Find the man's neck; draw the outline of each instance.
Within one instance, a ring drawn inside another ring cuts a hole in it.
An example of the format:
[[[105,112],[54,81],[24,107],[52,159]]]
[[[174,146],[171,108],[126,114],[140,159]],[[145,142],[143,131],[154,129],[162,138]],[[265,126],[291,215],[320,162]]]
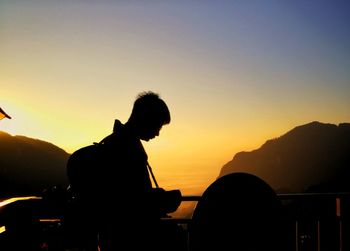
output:
[[[136,138],[140,140],[138,127],[133,123],[129,121],[125,123],[124,126],[124,127],[128,132],[129,133]]]

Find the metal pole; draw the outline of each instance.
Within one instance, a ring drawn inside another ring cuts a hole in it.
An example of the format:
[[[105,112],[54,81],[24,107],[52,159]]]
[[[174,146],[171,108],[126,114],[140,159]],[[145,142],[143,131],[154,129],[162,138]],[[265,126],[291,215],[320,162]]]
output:
[[[295,250],[298,251],[299,251],[299,239],[298,226],[298,222],[296,219],[295,226]]]
[[[320,222],[318,219],[317,224],[317,250],[320,251]]]
[[[336,215],[339,221],[339,251],[342,251],[343,249],[343,245],[342,247],[343,243],[342,228],[341,211],[341,198],[336,198]]]

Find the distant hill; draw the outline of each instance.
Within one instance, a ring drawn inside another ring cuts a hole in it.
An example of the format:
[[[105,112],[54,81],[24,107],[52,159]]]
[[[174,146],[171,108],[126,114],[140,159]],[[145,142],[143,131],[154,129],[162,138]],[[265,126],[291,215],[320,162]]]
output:
[[[263,179],[273,187],[276,192],[302,192],[309,191],[350,192],[350,123],[343,123],[338,125],[313,122],[295,128],[280,137],[269,140],[258,149],[250,152],[240,152],[235,155],[231,161],[224,165],[218,177],[234,172],[246,172],[254,174]]]
[[[67,187],[66,168],[66,164],[69,154],[60,148],[48,142],[22,136],[11,136],[10,134],[0,131],[0,198],[11,196],[24,195],[39,195],[45,189],[56,185],[64,187]]]

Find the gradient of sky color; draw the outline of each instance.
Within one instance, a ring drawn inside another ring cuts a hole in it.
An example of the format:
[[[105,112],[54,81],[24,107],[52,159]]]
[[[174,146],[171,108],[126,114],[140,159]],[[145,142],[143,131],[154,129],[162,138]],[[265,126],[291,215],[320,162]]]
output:
[[[258,148],[268,139],[280,136],[296,126],[316,120],[326,123],[350,122],[350,2],[345,0],[310,0],[282,1],[278,0],[194,1],[76,1],[1,0],[0,8],[0,106],[11,116],[11,120],[3,119],[0,123],[0,130],[16,135],[24,135],[51,142],[71,153],[80,147],[100,140],[111,132],[114,118],[126,122],[136,95],[142,91],[151,90],[159,93],[168,104],[172,114],[172,123],[163,128],[158,139],[144,143],[159,184],[167,188],[182,188],[185,193],[199,193],[218,176],[221,167],[239,151],[248,151]]]

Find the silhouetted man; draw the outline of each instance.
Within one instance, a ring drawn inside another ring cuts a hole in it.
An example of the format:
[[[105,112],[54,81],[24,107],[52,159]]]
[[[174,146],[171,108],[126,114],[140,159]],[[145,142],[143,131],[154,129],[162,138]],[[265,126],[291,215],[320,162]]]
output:
[[[89,147],[94,154],[88,154],[85,169],[76,171],[69,167],[74,164],[74,157],[68,162],[67,169],[72,189],[77,191],[92,221],[92,225],[98,232],[99,243],[101,251],[120,250],[138,250],[142,249],[149,250],[173,250],[163,246],[168,240],[161,223],[160,218],[169,212],[175,211],[181,201],[181,194],[179,190],[169,193],[172,197],[168,204],[168,192],[160,188],[153,188],[150,176],[151,171],[147,159],[147,155],[140,140],[148,141],[158,136],[160,131],[163,126],[170,123],[170,113],[166,104],[156,93],[150,92],[140,93],[134,103],[132,112],[127,122],[123,124],[117,119],[114,124],[113,133],[105,138],[98,144]]]

